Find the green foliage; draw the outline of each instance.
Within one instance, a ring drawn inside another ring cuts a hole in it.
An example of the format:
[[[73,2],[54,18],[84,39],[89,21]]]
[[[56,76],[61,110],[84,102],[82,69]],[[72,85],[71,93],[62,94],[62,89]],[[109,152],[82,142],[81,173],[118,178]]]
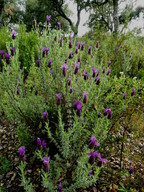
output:
[[[0,156],[0,172],[1,174],[5,174],[9,171],[11,166],[11,162],[5,157],[4,157],[2,153]]]

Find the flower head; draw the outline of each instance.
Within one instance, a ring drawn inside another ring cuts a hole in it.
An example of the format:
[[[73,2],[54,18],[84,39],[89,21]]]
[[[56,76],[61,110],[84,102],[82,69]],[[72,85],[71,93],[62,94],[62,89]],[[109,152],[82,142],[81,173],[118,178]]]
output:
[[[38,94],[38,90],[36,88],[35,93],[36,96]]]
[[[11,55],[14,56],[15,47],[10,47],[11,51]]]
[[[108,66],[110,66],[112,62],[110,61],[112,60],[108,61]]]
[[[88,93],[84,92],[84,96],[83,103],[87,103],[87,97]]]
[[[50,69],[52,62],[52,60],[50,58],[48,61],[48,66]]]
[[[10,58],[11,54],[10,56],[8,53],[5,54],[6,58],[6,63],[9,64],[10,64]]]
[[[92,46],[89,46],[88,54],[91,55]]]
[[[61,27],[61,23],[59,22],[57,22],[58,28],[59,31]]]
[[[79,55],[78,57],[78,61],[79,63],[81,59]]]
[[[69,54],[69,59],[72,59],[73,55],[73,53],[71,51]]]
[[[75,67],[74,74],[77,74],[79,69],[79,63],[75,63]]]
[[[79,50],[80,48],[81,43],[79,42],[77,42],[76,45],[78,48]]]
[[[81,44],[81,50],[84,50],[84,47],[85,43],[83,41]]]
[[[46,144],[45,140],[42,141],[42,146],[45,152],[47,151]]]
[[[84,80],[87,80],[88,79],[88,75],[86,71],[83,72]]]
[[[123,95],[123,99],[125,100],[127,95],[125,92]]]
[[[98,77],[100,76],[96,77],[95,82],[96,80],[96,84],[99,85],[100,81],[100,77]]]
[[[47,122],[48,122],[48,112],[46,111],[45,110],[42,114],[43,118],[44,116],[44,121]]]
[[[97,141],[96,143],[96,138],[92,135],[90,139],[89,140],[89,148],[91,149],[95,147],[96,146],[100,146],[100,145]]]
[[[4,50],[0,50],[1,58],[2,59],[4,59]]]
[[[96,44],[96,48],[99,48],[99,41],[97,41]]]
[[[73,88],[70,88],[70,93],[74,92],[73,91]]]
[[[108,109],[107,114],[108,112],[108,119],[112,119],[112,114],[114,113],[110,110],[112,109]]]
[[[62,192],[62,188],[61,181],[58,186],[58,191],[61,192]]]
[[[82,103],[80,101],[77,106],[77,115],[80,116],[81,115],[82,107]]]
[[[61,93],[57,94],[56,93],[57,101],[57,105],[61,105],[61,101],[62,95]]]
[[[47,23],[47,25],[49,25],[51,16],[47,15],[46,17]]]
[[[92,166],[93,162],[94,164],[95,158],[98,154],[97,151],[93,151],[93,152],[88,153],[88,155],[90,158],[89,157],[89,162]]]
[[[18,149],[20,156],[24,156],[25,154],[25,146],[22,146]]]
[[[136,89],[132,88],[132,91],[131,96],[135,95]]]
[[[49,165],[50,159],[50,157],[46,158],[48,157],[44,157],[43,159],[43,163],[45,167],[45,171],[48,172],[50,167]]]
[[[78,54],[78,47],[75,47],[75,53]]]
[[[93,76],[94,78],[96,76],[97,70],[96,68],[92,68]]]
[[[18,87],[17,89],[17,93],[19,96],[20,91]]]
[[[68,78],[68,84],[70,87],[71,83],[71,78]]]
[[[39,57],[37,60],[37,66],[40,67],[40,61],[41,61]]]
[[[67,65],[64,63],[61,68],[63,69],[63,75],[66,76],[66,70],[68,69],[68,65]]]
[[[103,72],[105,75],[106,68],[105,69],[104,67]]]
[[[97,166],[101,167],[103,164],[104,162],[105,164],[108,160],[106,158],[102,158],[100,153],[96,156],[98,157],[98,161]]]
[[[13,41],[15,38],[15,34],[16,34],[14,30],[12,32],[12,37]]]
[[[98,116],[99,119],[101,117],[101,113],[99,111]]]
[[[91,176],[92,175],[92,171],[93,170],[89,171],[88,176]]]
[[[107,75],[109,75],[111,73],[111,69],[108,69]]]
[[[131,175],[134,171],[135,170],[131,167],[129,167],[129,172]]]
[[[69,42],[69,48],[72,48],[72,43],[70,39]]]

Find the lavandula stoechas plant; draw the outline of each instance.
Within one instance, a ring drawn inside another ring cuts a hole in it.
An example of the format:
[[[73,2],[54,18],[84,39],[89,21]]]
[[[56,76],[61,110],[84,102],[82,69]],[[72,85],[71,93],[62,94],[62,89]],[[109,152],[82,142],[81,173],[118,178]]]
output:
[[[4,50],[0,50],[1,59],[4,59]]]
[[[42,145],[41,144],[41,140],[38,136],[37,139],[37,146],[40,151]]]
[[[84,96],[83,103],[86,104],[87,103],[87,99],[88,93],[84,92]]]
[[[16,36],[16,34],[14,30],[12,32],[12,39],[14,40]]]

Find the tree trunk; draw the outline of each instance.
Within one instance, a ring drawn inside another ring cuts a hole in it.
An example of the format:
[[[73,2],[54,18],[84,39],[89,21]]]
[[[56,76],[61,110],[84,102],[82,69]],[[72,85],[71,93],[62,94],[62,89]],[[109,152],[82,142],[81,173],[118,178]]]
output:
[[[114,29],[114,33],[118,32],[119,21],[118,18],[118,0],[113,0],[113,15]]]

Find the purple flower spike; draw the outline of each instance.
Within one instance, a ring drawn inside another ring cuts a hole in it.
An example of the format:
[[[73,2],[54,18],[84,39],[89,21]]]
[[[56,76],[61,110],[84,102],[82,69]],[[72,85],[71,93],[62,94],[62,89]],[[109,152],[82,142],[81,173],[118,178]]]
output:
[[[81,59],[79,55],[78,57],[78,61],[79,63]]]
[[[38,90],[36,88],[35,93],[36,96],[38,94]]]
[[[103,74],[105,74],[106,68],[103,69]]]
[[[61,101],[62,95],[61,93],[57,94],[56,93],[57,101],[57,105],[61,105]]]
[[[97,41],[96,44],[96,48],[99,48],[99,41]]]
[[[41,148],[41,140],[38,136],[37,138],[37,146],[40,151]]]
[[[77,101],[73,101],[73,103],[75,107],[74,107],[76,110],[78,103],[79,105],[79,103],[78,99]]]
[[[123,99],[125,100],[127,95],[125,92],[123,95]]]
[[[7,53],[5,54],[6,58],[6,63],[9,64],[10,64],[10,55]]]
[[[98,161],[97,166],[102,167],[103,163],[106,163],[107,161],[107,159],[106,158],[102,158],[100,152],[97,157],[98,157]]]
[[[15,47],[10,47],[11,51],[11,55],[14,56]]]
[[[20,156],[24,156],[25,154],[25,146],[22,146],[18,149]]]
[[[20,159],[20,160],[24,162],[25,160],[25,146],[21,146],[18,150],[19,151]]]
[[[93,170],[89,171],[88,176],[91,176],[92,175],[92,171]]]
[[[72,43],[70,39],[69,42],[69,48],[72,48]]]
[[[92,68],[93,76],[94,78],[96,76],[97,70],[96,68]]]
[[[107,75],[109,75],[111,73],[111,69],[108,69],[108,71]]]
[[[0,50],[1,59],[4,59],[4,50]]]
[[[89,46],[88,54],[91,55],[92,46]]]
[[[90,158],[89,157],[89,162],[92,166],[93,162],[94,164],[95,158],[98,154],[96,150],[95,152],[88,153],[88,155]]]
[[[67,57],[65,60],[65,63],[67,63]]]
[[[49,161],[50,163],[50,157],[46,158],[48,157],[44,157],[43,159],[43,163],[45,167],[45,171],[48,172],[50,168]]]
[[[42,144],[43,150],[46,152],[47,151],[45,139],[44,141],[43,139]]]
[[[52,62],[51,58],[48,62],[48,66],[50,69]]]
[[[108,113],[108,109],[106,107],[104,114],[104,116],[107,116]]]
[[[88,79],[88,75],[86,71],[83,72],[84,78],[84,80],[87,80]]]
[[[73,91],[72,87],[71,89],[70,87],[70,93],[74,92]]]
[[[38,58],[37,61],[37,66],[40,67],[40,58]]]
[[[79,50],[80,48],[81,43],[79,42],[77,42],[76,45],[78,48]]]
[[[87,97],[88,93],[84,92],[84,96],[83,103],[87,103]]]
[[[15,31],[13,29],[12,34],[12,38],[14,41],[15,37]]]
[[[58,28],[59,31],[61,27],[61,23],[59,22],[57,22]]]
[[[132,91],[131,96],[135,95],[136,89],[132,88]]]
[[[101,113],[99,111],[98,116],[99,119],[101,117]]]
[[[54,38],[54,41],[58,40],[57,39],[56,35]]]
[[[58,188],[58,191],[61,192],[62,192],[62,186],[60,181]]]
[[[108,68],[110,66],[112,62],[110,61],[112,60],[108,61]]]
[[[46,55],[48,55],[49,49],[50,48],[47,48],[45,49]]]
[[[47,23],[47,25],[49,25],[51,16],[47,15],[46,17]]]
[[[96,79],[95,80],[97,85],[99,85],[100,81],[100,77],[96,77]]]
[[[73,53],[71,51],[69,54],[69,59],[72,59],[73,57]]]
[[[46,55],[46,52],[47,48],[45,46],[43,49],[43,57],[47,56]]]
[[[48,122],[48,112],[46,111],[45,110],[42,114],[43,118],[44,116],[44,121],[47,122]]]
[[[20,92],[19,88],[17,88],[17,89],[17,93],[19,96]]]
[[[78,54],[78,47],[75,47],[75,53]]]
[[[77,114],[80,118],[81,115],[82,109],[82,103],[80,101],[77,106]]]
[[[61,68],[63,69],[63,74],[65,78],[66,75],[66,70],[68,69],[68,65],[67,65],[64,63]]]
[[[71,36],[72,36],[70,32],[69,36],[69,40],[71,40]]]
[[[112,114],[114,113],[110,110],[112,109],[108,109],[107,113],[108,111],[108,119],[112,119]]]
[[[68,78],[68,84],[70,87],[71,83],[71,78]]]
[[[81,45],[81,49],[83,52],[84,48],[85,42],[84,44],[82,41]]]
[[[60,47],[64,46],[63,45],[63,38],[61,38],[60,40],[59,38]]]
[[[135,171],[134,170],[131,166],[129,169],[129,173],[131,174]]]
[[[90,139],[89,140],[89,148],[92,149],[96,146],[100,147],[99,146],[101,145],[97,142],[96,143],[96,138],[92,135]]]
[[[79,69],[79,63],[75,63],[75,67],[74,74],[77,74]]]

